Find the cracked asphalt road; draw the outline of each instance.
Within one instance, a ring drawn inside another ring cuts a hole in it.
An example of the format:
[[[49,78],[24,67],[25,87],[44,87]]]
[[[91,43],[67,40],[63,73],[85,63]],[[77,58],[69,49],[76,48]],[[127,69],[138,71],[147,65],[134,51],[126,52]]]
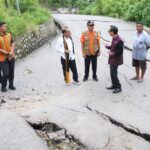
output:
[[[80,86],[72,85],[69,88],[64,85],[62,72],[59,57],[55,49],[56,38],[51,42],[51,47],[47,44],[25,58],[17,62],[16,67],[16,81],[17,91],[14,92],[10,91],[5,94],[0,93],[2,98],[7,102],[0,108],[2,109],[6,108],[17,113],[22,116],[27,120],[33,123],[46,122],[53,122],[66,129],[68,133],[73,135],[89,148],[91,150],[150,150],[150,96],[149,92],[150,78],[149,80],[150,72],[148,69],[145,81],[142,85],[130,80],[134,75],[134,70],[131,65],[132,63],[132,53],[126,50],[124,54],[125,64],[119,68],[119,74],[123,87],[123,92],[117,95],[113,95],[111,92],[106,90],[105,87],[110,84],[109,69],[107,62],[108,56],[107,51],[103,46],[103,40],[101,40],[102,50],[102,54],[98,61],[98,72],[99,82],[97,83],[90,78],[88,82],[84,83]],[[110,25],[114,24],[118,26],[120,30],[120,34],[125,41],[125,44],[132,48],[132,40],[135,33],[135,24],[116,19],[105,17],[84,16],[70,15],[60,15],[54,15],[55,19],[59,20],[62,24],[66,25],[71,29],[73,38],[75,42],[76,56],[78,67],[79,76],[82,81],[84,68],[83,57],[82,59],[80,44],[80,36],[83,31],[86,30],[86,20],[90,19],[95,20],[96,30],[101,31],[102,35],[105,39],[111,40],[107,32]],[[136,135],[112,123],[106,116],[110,117],[115,121],[119,122],[128,129],[135,131],[135,133],[143,134],[147,134],[147,141],[142,137]],[[96,111],[106,115],[103,116],[97,115]],[[150,65],[148,62],[148,68]],[[85,106],[88,106],[88,110]]]

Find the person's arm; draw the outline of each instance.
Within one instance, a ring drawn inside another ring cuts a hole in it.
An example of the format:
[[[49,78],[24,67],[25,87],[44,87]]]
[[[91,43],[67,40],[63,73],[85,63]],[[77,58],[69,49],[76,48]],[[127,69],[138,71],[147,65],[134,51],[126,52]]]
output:
[[[60,39],[57,41],[56,48],[57,52],[63,54],[65,52],[64,48],[63,41],[64,40]]]
[[[81,44],[82,54],[85,59],[86,56],[84,50],[84,45],[85,39],[84,34],[82,34],[81,39]]]
[[[98,32],[98,49],[99,47],[98,51],[98,55],[99,57],[101,53],[100,40],[100,34]]]
[[[0,49],[0,53],[1,53],[5,55],[9,55],[9,52],[6,51],[2,49]]]
[[[117,46],[116,49],[115,53],[113,54],[116,56],[121,56],[123,53],[124,45],[123,41],[120,41]]]
[[[15,53],[14,52],[15,46],[13,38],[11,36],[11,51],[9,53],[9,60],[12,60],[10,59],[15,58]]]
[[[145,40],[146,38],[145,42],[148,50],[150,47],[150,37],[147,33]]]

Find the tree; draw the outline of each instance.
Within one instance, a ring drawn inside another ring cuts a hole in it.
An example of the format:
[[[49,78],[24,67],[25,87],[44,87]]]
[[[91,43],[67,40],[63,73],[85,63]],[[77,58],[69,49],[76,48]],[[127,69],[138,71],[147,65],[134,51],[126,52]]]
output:
[[[21,15],[20,7],[19,2],[19,0],[16,0],[16,4],[17,10],[19,15]]]
[[[8,1],[6,0],[4,1],[5,3],[6,8],[8,8]]]

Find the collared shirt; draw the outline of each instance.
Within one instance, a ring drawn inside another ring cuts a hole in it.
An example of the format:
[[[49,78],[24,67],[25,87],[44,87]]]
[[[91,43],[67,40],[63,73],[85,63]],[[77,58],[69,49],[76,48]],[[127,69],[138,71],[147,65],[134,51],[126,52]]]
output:
[[[94,45],[93,47],[94,43],[94,32],[88,32],[90,43],[89,42],[89,47],[91,55],[95,54],[94,53]],[[84,44],[87,37],[84,36],[84,34],[82,34],[81,39],[81,43]],[[100,37],[99,33],[97,39],[99,43],[100,45]]]
[[[143,31],[142,33],[136,33],[138,34],[134,37],[133,52],[133,59],[140,60],[146,60],[148,49],[150,46],[150,37],[147,32]]]
[[[65,51],[63,37],[62,37],[58,39],[56,47],[57,52],[58,52],[63,59],[67,59],[65,57]],[[70,52],[69,53],[69,58],[70,60],[74,60],[75,58],[75,56],[73,50],[73,44],[71,39],[69,38],[65,38],[66,43],[67,41],[68,48]]]

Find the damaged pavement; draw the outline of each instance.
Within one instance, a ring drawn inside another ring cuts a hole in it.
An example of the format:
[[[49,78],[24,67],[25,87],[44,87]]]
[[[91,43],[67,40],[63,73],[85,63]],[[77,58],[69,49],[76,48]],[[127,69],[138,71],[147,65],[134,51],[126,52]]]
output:
[[[22,60],[18,61],[16,67],[16,81],[17,91],[13,92],[9,91],[9,95],[3,94],[1,98],[0,117],[0,139],[4,137],[0,144],[0,150],[18,150],[16,149],[23,150],[28,148],[22,145],[27,145],[29,150],[40,149],[44,150],[50,148],[50,144],[54,143],[54,147],[51,149],[62,149],[58,146],[67,142],[73,147],[67,149],[65,146],[64,150],[72,150],[77,149],[82,150],[86,149],[91,150],[150,150],[150,101],[149,89],[150,81],[149,79],[150,73],[149,69],[146,75],[146,82],[140,85],[130,80],[134,75],[134,70],[131,65],[132,55],[130,51],[125,51],[125,63],[119,70],[119,74],[123,87],[123,92],[118,95],[111,95],[113,94],[104,88],[110,83],[109,72],[109,67],[107,63],[108,56],[107,51],[103,46],[104,40],[101,41],[102,49],[102,54],[99,59],[98,70],[99,83],[93,82],[91,78],[87,83],[82,83],[81,86],[72,85],[69,87],[64,86],[62,72],[59,57],[55,50],[56,39],[51,43],[51,47],[46,45]],[[86,28],[86,22],[81,20],[95,20],[96,30],[100,30],[104,38],[110,40],[107,31],[110,25],[115,24],[120,28],[120,34],[124,39],[126,45],[131,48],[132,46],[132,38],[135,32],[135,25],[121,20],[104,17],[65,15],[53,15],[58,20],[69,27],[73,31],[72,36],[75,41],[76,51],[76,55],[80,79],[82,79],[84,71],[84,64],[80,49],[80,35]],[[27,73],[26,70],[32,70],[32,73]],[[148,67],[150,66],[148,62]]]

